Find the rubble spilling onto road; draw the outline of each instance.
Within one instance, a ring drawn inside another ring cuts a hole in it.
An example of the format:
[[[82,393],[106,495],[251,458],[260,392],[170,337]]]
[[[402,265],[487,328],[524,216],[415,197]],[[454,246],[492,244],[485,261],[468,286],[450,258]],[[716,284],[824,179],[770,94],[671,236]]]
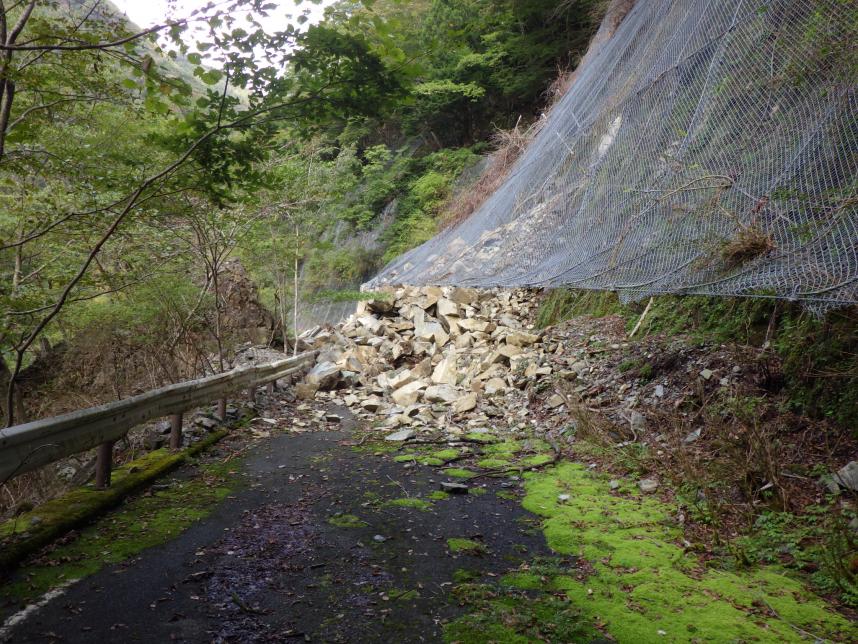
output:
[[[443,433],[452,437],[470,433],[522,429],[528,425],[528,386],[553,373],[555,368],[546,364],[546,345],[530,320],[537,304],[526,290],[480,291],[464,288],[399,288],[384,299],[360,302],[354,315],[337,328],[313,328],[299,338],[307,347],[320,350],[316,364],[295,390],[302,399],[326,399],[349,407],[355,414],[386,433],[389,440],[405,440],[421,433]]]

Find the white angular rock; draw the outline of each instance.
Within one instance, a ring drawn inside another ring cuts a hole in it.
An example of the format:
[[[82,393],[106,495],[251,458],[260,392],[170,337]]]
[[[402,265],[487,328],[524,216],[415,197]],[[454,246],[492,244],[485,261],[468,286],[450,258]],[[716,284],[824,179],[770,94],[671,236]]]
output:
[[[457,384],[458,377],[457,364],[457,355],[453,350],[436,365],[431,377],[432,382],[436,384],[444,384],[453,385]]]
[[[505,344],[520,347],[528,347],[538,342],[541,336],[521,331],[516,331],[505,336]]]
[[[308,384],[317,385],[319,390],[327,390],[335,388],[339,382],[342,376],[341,370],[335,363],[326,361],[316,364],[306,375],[305,380]]]
[[[459,316],[459,306],[454,302],[446,298],[442,298],[437,301],[437,306],[436,311],[439,316]]]
[[[507,383],[503,379],[495,377],[490,379],[486,382],[484,391],[489,396],[497,394],[506,392],[507,388]]]
[[[407,407],[416,403],[419,399],[422,391],[428,385],[423,381],[415,381],[403,386],[392,393],[391,398],[396,404],[403,407]]]
[[[565,399],[560,395],[555,393],[546,401],[546,405],[550,408],[555,408],[559,407],[565,403]]]
[[[400,442],[405,441],[415,436],[415,431],[410,429],[402,430],[385,436],[385,441]]]
[[[476,408],[477,402],[477,397],[476,393],[468,393],[454,402],[453,407],[454,413],[465,413],[471,411]]]
[[[459,398],[459,394],[453,386],[446,384],[428,386],[423,393],[424,400],[428,402],[434,402],[451,403],[455,401]]]
[[[379,335],[383,326],[381,321],[373,315],[365,315],[360,317],[356,320],[359,325],[369,330],[374,334]]]

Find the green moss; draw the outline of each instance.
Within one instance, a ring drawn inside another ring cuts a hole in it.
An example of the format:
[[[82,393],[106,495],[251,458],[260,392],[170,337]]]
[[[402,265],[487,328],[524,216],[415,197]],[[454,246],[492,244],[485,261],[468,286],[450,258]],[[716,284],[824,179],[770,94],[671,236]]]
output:
[[[463,569],[456,569],[453,574],[453,580],[458,584],[470,582],[481,577],[481,573],[475,571]]]
[[[584,556],[592,565],[595,573],[584,582],[564,576],[561,583],[571,601],[592,619],[600,619],[617,641],[684,641],[695,638],[705,641],[791,641],[797,639],[795,626],[819,636],[845,641],[858,638],[858,629],[781,570],[771,567],[738,572],[703,569],[698,559],[681,548],[681,531],[673,524],[674,508],[651,497],[610,495],[604,479],[578,464],[564,463],[553,469],[527,477],[524,507],[545,518],[543,527],[549,546],[558,553]],[[558,494],[570,494],[570,498],[561,504]],[[527,578],[510,578],[524,583]]]
[[[494,455],[499,458],[511,459],[514,455],[523,449],[522,443],[520,441],[512,440],[507,440],[496,443],[483,447],[484,454]]]
[[[183,451],[173,452],[167,449],[155,450],[114,470],[109,488],[102,490],[86,487],[73,490],[26,513],[4,523],[0,528],[0,570],[8,570],[18,563],[21,559],[69,531],[87,523],[100,514],[116,506],[129,495],[193,457],[223,438],[228,432],[224,430],[212,434],[204,440]]]
[[[460,455],[460,451],[456,449],[445,449],[432,452],[431,456],[435,458],[445,460],[443,461],[448,461],[458,457]]]
[[[469,539],[461,538],[449,538],[447,542],[448,549],[453,553],[478,554],[482,554],[486,552],[486,549],[484,545],[478,542]]]
[[[366,527],[368,524],[355,515],[349,514],[339,514],[330,517],[327,522],[332,525],[341,528],[357,528]]]
[[[517,572],[504,575],[500,582],[505,586],[509,586],[523,590],[537,590],[544,587],[545,583],[542,577],[533,573],[521,572]]]
[[[414,589],[407,590],[397,589],[394,589],[387,591],[386,595],[390,600],[406,602],[415,600],[420,598],[420,594],[418,590]]]
[[[488,469],[498,469],[506,467],[510,465],[510,461],[504,459],[494,458],[486,458],[477,462],[478,466]]]
[[[497,441],[497,437],[490,433],[475,433],[474,432],[465,434],[465,438],[476,442],[489,444]]]
[[[394,456],[394,462],[412,462],[417,460],[417,455],[413,454],[406,454],[402,455]]]
[[[582,315],[591,315],[595,317],[603,317],[620,313],[623,309],[616,295],[610,292],[588,291],[578,291],[567,289],[554,289],[543,299],[538,310],[536,323],[539,328],[544,328],[574,317]]]
[[[444,641],[464,644],[483,644],[487,642],[499,642],[515,644],[524,644],[534,642],[586,642],[596,640],[598,633],[582,618],[581,611],[566,599],[548,594],[539,594],[533,598],[522,592],[475,584],[463,584],[454,589],[454,594],[462,604],[468,605],[468,614],[445,626]]]
[[[411,508],[426,511],[430,510],[432,506],[432,503],[422,499],[408,497],[410,498],[399,498],[386,502],[385,505]]]
[[[148,548],[165,543],[187,529],[190,525],[208,515],[239,483],[235,470],[238,464],[234,461],[228,464],[218,463],[201,466],[197,477],[186,481],[176,481],[167,488],[146,496],[131,498],[119,509],[80,531],[75,538],[54,548],[11,579],[0,591],[3,595],[25,602],[39,596],[63,583],[91,575],[107,565],[123,562]]]
[[[480,487],[475,487],[470,489],[468,493],[473,496],[481,496],[487,493],[487,492],[486,488]]]
[[[461,468],[448,468],[442,471],[445,475],[458,478],[471,478],[476,474],[473,471]]]
[[[434,467],[438,467],[445,464],[444,460],[432,457],[423,457],[418,460],[422,465]]]
[[[499,490],[495,492],[497,497],[508,500],[515,500],[519,497],[517,493],[509,490]]]
[[[450,495],[448,493],[441,491],[433,491],[427,496],[432,500],[444,500],[448,499]]]
[[[538,454],[531,456],[524,459],[520,462],[520,465],[528,467],[534,467],[546,464],[551,462],[555,458],[553,454]]]

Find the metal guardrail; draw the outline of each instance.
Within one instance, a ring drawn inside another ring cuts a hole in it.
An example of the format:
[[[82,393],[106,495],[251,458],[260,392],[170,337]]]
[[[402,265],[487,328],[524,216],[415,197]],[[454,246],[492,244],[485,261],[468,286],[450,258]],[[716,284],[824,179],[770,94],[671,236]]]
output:
[[[273,382],[301,370],[312,362],[317,352],[313,351],[272,363],[244,367],[200,379],[173,384],[122,400],[54,417],[34,421],[0,430],[0,483],[26,472],[33,470],[68,456],[100,446],[97,474],[97,487],[109,484],[112,443],[125,435],[129,429],[155,418],[171,416],[172,425],[171,446],[178,447],[181,440],[182,412],[225,399],[226,395],[242,389],[254,390],[260,385]],[[226,407],[221,403],[221,415]]]

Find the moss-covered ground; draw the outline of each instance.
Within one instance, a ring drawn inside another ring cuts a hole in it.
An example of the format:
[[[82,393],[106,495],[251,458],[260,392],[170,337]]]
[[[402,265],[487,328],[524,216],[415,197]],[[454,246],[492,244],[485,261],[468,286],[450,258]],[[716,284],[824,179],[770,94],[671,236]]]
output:
[[[200,463],[194,476],[172,480],[136,497],[128,498],[118,509],[78,532],[72,533],[28,563],[24,569],[2,586],[2,594],[7,598],[22,602],[29,601],[70,580],[80,579],[93,574],[105,566],[126,561],[148,548],[167,542],[210,513],[218,503],[237,487],[237,463],[214,460],[207,463]],[[114,485],[135,474],[132,467],[114,474]],[[156,461],[166,455],[160,451],[147,455],[147,461]],[[140,468],[145,464],[138,462],[135,467]],[[78,495],[85,495],[87,491],[83,489]]]
[[[707,568],[697,556],[686,551],[682,544],[682,533],[675,521],[676,508],[654,497],[637,495],[630,487],[611,492],[607,479],[576,463],[564,463],[549,470],[527,476],[524,508],[544,518],[543,529],[550,548],[559,554],[580,556],[592,566],[592,574],[584,580],[565,574],[537,580],[533,575],[510,576],[506,581],[515,587],[532,590],[538,584],[562,592],[582,615],[621,642],[688,642],[800,641],[809,638],[857,641],[858,627],[831,610],[799,582],[775,566],[762,566],[740,571]]]

